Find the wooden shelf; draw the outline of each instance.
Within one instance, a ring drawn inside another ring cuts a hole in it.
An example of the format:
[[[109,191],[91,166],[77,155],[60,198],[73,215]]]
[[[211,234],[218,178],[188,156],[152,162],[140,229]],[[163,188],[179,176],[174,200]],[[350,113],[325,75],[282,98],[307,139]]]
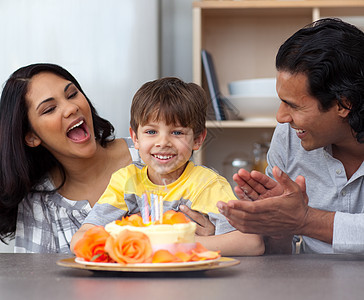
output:
[[[275,128],[277,124],[277,120],[271,119],[273,120],[242,121],[238,120],[226,121],[222,121],[210,120],[206,122],[206,126],[208,129],[211,128],[263,128]]]
[[[362,0],[300,0],[293,1],[285,0],[261,0],[253,1],[255,0],[235,1],[215,1],[212,0],[208,1],[197,1],[193,3],[193,7],[197,7],[205,9],[232,9],[240,8],[244,9],[255,8],[316,8],[324,8],[328,7],[332,8],[353,7],[364,7],[364,1]]]

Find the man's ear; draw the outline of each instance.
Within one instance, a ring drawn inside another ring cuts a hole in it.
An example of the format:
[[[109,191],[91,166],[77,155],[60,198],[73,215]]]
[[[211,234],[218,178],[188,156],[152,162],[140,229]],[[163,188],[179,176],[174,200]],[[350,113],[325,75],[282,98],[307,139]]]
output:
[[[340,105],[340,103],[337,103],[337,111],[339,116],[343,118],[346,118],[350,112],[351,107],[351,103],[346,99],[343,100],[343,105]]]
[[[130,135],[133,141],[135,149],[139,149],[139,146],[138,139],[137,135],[131,127],[129,129]]]
[[[25,139],[25,143],[30,147],[36,147],[40,145],[41,143],[41,141],[39,137],[33,132],[30,131],[26,134]]]
[[[204,129],[204,130],[199,136],[195,138],[194,143],[193,150],[199,150],[199,149],[202,145],[206,137],[207,133],[207,129]]]

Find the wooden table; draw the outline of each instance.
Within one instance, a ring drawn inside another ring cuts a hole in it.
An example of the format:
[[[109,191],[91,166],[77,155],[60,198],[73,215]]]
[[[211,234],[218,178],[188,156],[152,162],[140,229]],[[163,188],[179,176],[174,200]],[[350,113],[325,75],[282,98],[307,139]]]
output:
[[[234,299],[288,299],[293,300],[306,299],[364,299],[364,255],[285,255],[253,257],[239,257],[240,264],[232,267],[207,271],[183,272],[156,272],[150,273],[116,272],[95,272],[58,266],[56,262],[69,256],[54,254],[18,254],[0,253],[0,299],[18,300],[77,299],[119,300],[130,299],[164,299],[168,300],[189,299],[227,300]]]

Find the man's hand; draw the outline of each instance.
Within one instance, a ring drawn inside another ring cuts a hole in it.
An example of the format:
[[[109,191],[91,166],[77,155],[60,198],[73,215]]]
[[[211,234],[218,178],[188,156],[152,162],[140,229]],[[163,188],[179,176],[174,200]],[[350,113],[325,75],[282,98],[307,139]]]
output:
[[[242,232],[260,234],[266,236],[283,236],[296,234],[300,234],[305,226],[308,209],[308,198],[306,194],[305,179],[301,176],[297,177],[296,182],[292,181],[287,174],[283,173],[278,167],[273,167],[273,175],[277,181],[276,185],[269,181],[264,184],[254,179],[250,179],[250,187],[254,185],[256,194],[249,191],[250,195],[254,194],[257,200],[253,201],[246,201],[232,200],[227,203],[221,202],[217,204],[219,211],[229,220],[230,224]],[[266,198],[270,193],[280,195]],[[244,180],[245,184],[249,181]]]
[[[237,196],[242,200],[256,200],[281,195],[283,192],[283,188],[275,181],[268,176],[260,172],[256,171],[249,172],[243,169],[239,169],[238,173],[234,174],[233,179],[237,184],[237,185],[234,189]]]

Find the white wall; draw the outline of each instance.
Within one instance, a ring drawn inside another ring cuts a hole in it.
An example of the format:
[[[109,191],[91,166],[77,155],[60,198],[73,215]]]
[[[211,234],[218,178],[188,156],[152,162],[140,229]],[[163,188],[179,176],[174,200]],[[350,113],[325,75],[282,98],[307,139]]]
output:
[[[2,37],[0,51],[0,85],[2,86],[11,73],[22,66],[38,62],[49,62],[58,64],[64,67],[74,75],[81,85],[86,94],[93,103],[101,116],[109,120],[115,127],[117,136],[129,136],[129,111],[132,98],[137,89],[146,81],[156,79],[159,75],[159,0],[31,0],[0,0],[0,25]],[[9,247],[0,243],[0,252],[12,251],[13,241]]]
[[[158,59],[159,51],[159,26],[158,22],[159,6],[158,0],[34,0],[1,0],[0,5],[0,26],[2,34],[2,41],[0,51],[0,81],[2,85],[10,74],[21,66],[37,62],[50,62],[59,64],[69,70],[77,79],[90,99],[95,105],[100,115],[110,120],[115,127],[117,136],[128,136],[130,103],[135,91],[146,81],[159,77],[159,63]]]
[[[161,76],[176,76],[185,81],[190,82],[193,80],[192,71],[192,4],[194,0],[161,0]]]
[[[0,243],[0,253],[11,253],[13,252],[14,244],[14,240],[11,240],[9,244],[8,245],[1,242]]]

